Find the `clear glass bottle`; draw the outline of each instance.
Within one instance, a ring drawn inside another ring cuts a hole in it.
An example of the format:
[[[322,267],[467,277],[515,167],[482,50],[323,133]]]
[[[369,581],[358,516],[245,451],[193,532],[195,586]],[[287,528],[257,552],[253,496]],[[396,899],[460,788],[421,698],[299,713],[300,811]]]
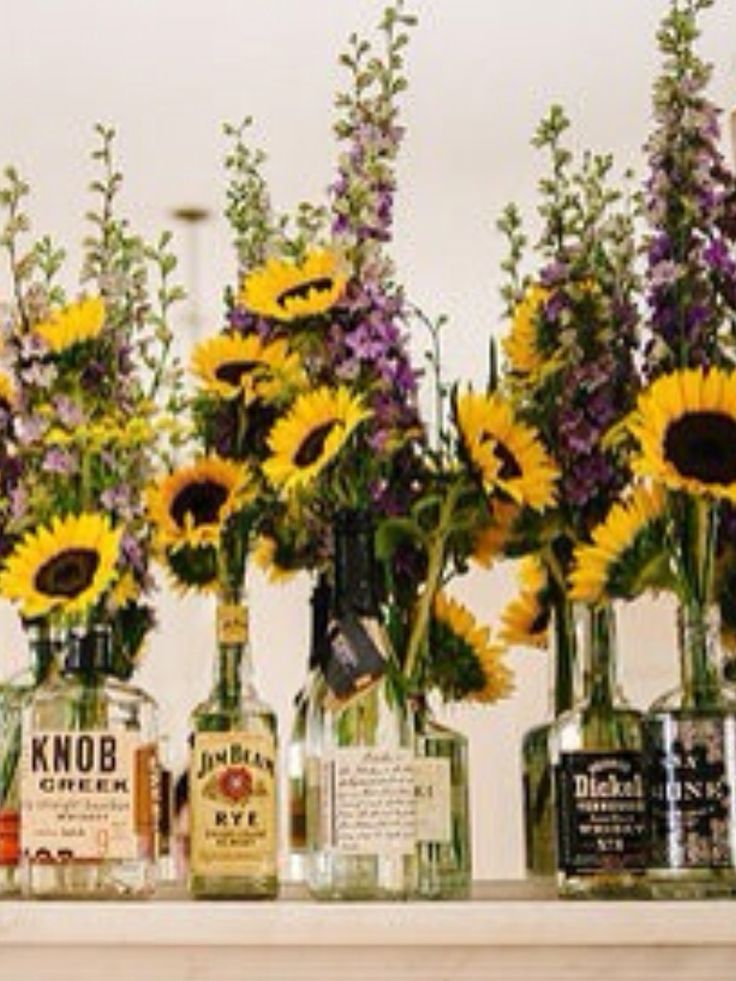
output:
[[[20,782],[21,722],[23,705],[38,686],[51,675],[55,662],[55,644],[47,625],[34,624],[27,627],[26,632],[30,656],[28,667],[12,677],[0,687],[0,896],[17,894],[20,890],[18,867],[20,852]]]
[[[21,877],[23,894],[34,898],[103,899],[141,898],[151,894],[155,886],[155,772],[157,764],[156,704],[144,691],[109,676],[113,659],[110,630],[102,624],[68,632],[61,676],[49,678],[32,693],[23,711],[21,774]]]
[[[307,679],[294,700],[294,715],[287,756],[289,803],[288,879],[293,882],[304,882],[306,877],[307,847],[306,806],[306,733],[308,709],[312,691],[320,678],[329,617],[331,590],[325,573],[320,575],[311,595],[311,632]]]
[[[575,622],[574,605],[560,595],[554,599],[551,620],[552,648],[549,652],[550,664],[550,708],[548,720],[527,731],[522,741],[522,768],[526,874],[531,879],[553,881],[556,873],[556,846],[557,830],[549,747],[550,732],[555,719],[572,709],[579,691],[580,663]]]
[[[678,614],[678,640],[680,652],[681,684],[653,703],[644,722],[651,803],[649,881],[655,898],[692,899],[736,895],[736,690],[721,678],[717,612],[695,605],[681,607]]]
[[[254,686],[247,611],[242,590],[230,589],[217,599],[217,651],[213,689],[208,699],[196,707],[191,718],[193,736],[189,775],[190,809],[190,845],[189,892],[196,898],[226,899],[231,898],[272,899],[278,894],[277,721],[275,711],[260,698]]]
[[[411,716],[399,702],[389,679],[396,662],[383,626],[376,591],[372,520],[366,511],[346,511],[338,515],[335,526],[333,616],[329,630],[329,647],[321,681],[310,700],[307,718],[307,826],[309,846],[308,887],[316,898],[360,900],[409,898],[416,888],[416,814],[414,772],[414,734]]]
[[[436,721],[424,696],[415,696],[416,755],[415,766],[417,822],[417,896],[428,899],[462,899],[469,897],[472,877],[468,760],[468,740],[464,735]]]
[[[648,897],[645,881],[647,838],[647,798],[641,715],[625,702],[616,680],[616,649],[613,612],[610,605],[583,608],[582,645],[584,664],[582,701],[558,718],[550,732],[550,752],[553,768],[558,841],[557,848],[558,887],[560,895],[571,898]]]

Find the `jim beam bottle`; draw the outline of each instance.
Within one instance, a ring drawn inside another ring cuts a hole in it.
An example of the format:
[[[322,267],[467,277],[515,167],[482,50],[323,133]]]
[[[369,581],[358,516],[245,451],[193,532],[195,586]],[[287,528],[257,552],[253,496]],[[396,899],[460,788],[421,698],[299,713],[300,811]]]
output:
[[[307,825],[309,846],[308,885],[312,894],[319,899],[402,899],[410,895],[416,887],[416,817],[413,728],[410,717],[395,696],[388,677],[394,656],[382,624],[376,588],[372,519],[365,511],[340,512],[335,523],[333,612],[328,631],[329,645],[320,683],[310,700],[307,721]]]
[[[322,677],[321,668],[324,658],[330,609],[331,590],[326,574],[321,574],[312,592],[311,601],[311,633],[307,680],[294,699],[294,715],[287,756],[289,803],[289,836],[288,877],[290,881],[301,882],[305,881],[307,854],[306,802],[306,730],[308,709],[313,692]]]
[[[232,591],[217,600],[217,652],[213,687],[209,698],[195,709],[192,715],[193,738],[189,774],[190,800],[190,856],[189,891],[196,898],[272,898],[278,894],[277,771],[277,722],[274,710],[260,699],[254,686],[247,611],[241,591]]]
[[[99,899],[142,898],[152,893],[156,883],[156,809],[155,792],[157,759],[155,702],[140,689],[109,676],[114,662],[109,629],[103,624],[69,632],[61,674],[51,677],[34,691],[23,712],[21,772],[21,883],[24,894],[38,898]]]
[[[557,823],[557,853],[558,887],[561,895],[570,898],[647,897],[648,893],[644,878],[648,840],[646,780],[641,715],[624,702],[616,683],[616,660],[613,613],[609,605],[580,608],[584,665],[582,702],[556,720],[550,734],[550,751],[553,767]]]

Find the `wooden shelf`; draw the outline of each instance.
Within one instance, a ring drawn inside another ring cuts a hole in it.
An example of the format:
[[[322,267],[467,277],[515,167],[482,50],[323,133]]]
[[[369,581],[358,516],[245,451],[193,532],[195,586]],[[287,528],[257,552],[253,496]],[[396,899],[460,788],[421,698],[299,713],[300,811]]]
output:
[[[480,884],[468,902],[317,904],[291,889],[277,902],[193,902],[173,892],[146,903],[68,903],[4,901],[0,905],[0,973],[4,979],[117,979],[198,981],[273,978],[417,978],[428,979],[563,978],[731,978],[736,962],[736,909],[731,901],[689,902],[561,902],[520,883]]]

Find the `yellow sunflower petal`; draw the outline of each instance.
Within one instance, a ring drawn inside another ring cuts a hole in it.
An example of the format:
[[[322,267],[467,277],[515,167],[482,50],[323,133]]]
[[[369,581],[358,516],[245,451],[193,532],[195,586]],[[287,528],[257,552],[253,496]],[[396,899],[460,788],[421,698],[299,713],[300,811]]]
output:
[[[105,323],[105,302],[99,297],[88,297],[52,313],[46,320],[36,325],[33,331],[42,338],[53,353],[58,354],[80,343],[94,339],[100,335]]]
[[[287,342],[282,339],[267,343],[256,335],[223,334],[201,342],[195,347],[192,358],[192,369],[203,390],[209,394],[226,399],[243,398],[247,403],[258,397],[266,401],[273,401],[303,387],[305,383],[305,375],[299,356],[290,351]]]
[[[272,258],[262,267],[253,271],[245,278],[240,296],[240,303],[251,312],[281,321],[288,321],[322,314],[330,310],[341,297],[348,282],[343,261],[338,253],[331,249],[311,249],[300,263],[286,258]]]
[[[52,519],[51,525],[41,527],[25,536],[6,559],[0,578],[0,593],[19,605],[22,617],[33,618],[52,614],[67,615],[84,613],[98,601],[115,577],[122,530],[113,528],[106,517],[93,512]]]

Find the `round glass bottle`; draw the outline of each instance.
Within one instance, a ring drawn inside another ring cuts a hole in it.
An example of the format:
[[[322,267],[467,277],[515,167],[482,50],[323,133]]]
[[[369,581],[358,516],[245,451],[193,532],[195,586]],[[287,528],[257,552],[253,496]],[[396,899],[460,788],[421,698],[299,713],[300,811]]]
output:
[[[196,707],[191,717],[193,734],[189,778],[190,800],[190,845],[189,892],[196,898],[227,899],[231,898],[270,899],[278,894],[277,749],[277,720],[274,710],[260,698],[254,685],[246,606],[241,590],[230,589],[219,596],[217,610],[217,649],[213,687],[208,699]]]
[[[18,868],[20,853],[20,783],[21,723],[23,706],[35,689],[51,675],[55,662],[55,643],[46,624],[28,624],[26,632],[30,656],[29,667],[16,674],[0,687],[0,895],[13,895],[20,891]]]
[[[644,720],[651,800],[649,880],[655,898],[692,899],[736,895],[736,690],[721,678],[717,612],[694,603],[678,610],[678,639],[680,655],[681,685],[654,702]]]
[[[287,754],[289,805],[288,879],[293,882],[304,882],[306,877],[307,849],[306,805],[306,734],[308,709],[312,693],[320,678],[330,609],[330,587],[326,576],[321,573],[311,595],[311,633],[307,680],[296,696],[294,703],[294,716]]]
[[[433,716],[424,696],[415,696],[413,700],[416,731],[416,759],[415,763],[417,826],[417,896],[428,899],[463,899],[469,897],[472,877],[468,758],[468,740],[463,734],[439,723]]]
[[[333,615],[328,631],[329,645],[321,679],[310,700],[307,717],[307,825],[309,848],[308,887],[316,898],[360,900],[409,898],[416,886],[416,815],[414,769],[414,734],[411,716],[399,702],[390,679],[390,670],[398,670],[382,621],[376,590],[372,519],[365,511],[346,511],[338,515],[335,526]]]
[[[23,894],[36,898],[101,899],[141,898],[151,894],[155,886],[155,793],[157,758],[155,701],[140,689],[109,676],[113,661],[110,630],[101,624],[68,633],[61,676],[49,678],[33,692],[23,711],[21,775],[21,875]]]
[[[641,715],[625,702],[616,680],[616,647],[612,606],[603,604],[595,607],[575,606],[582,619],[583,695],[577,706],[557,719],[550,732],[550,755],[553,768],[557,834],[558,890],[567,898],[648,897],[645,881],[647,834],[647,798]]]
[[[580,664],[574,607],[563,595],[558,595],[552,602],[551,627],[549,719],[527,731],[522,741],[522,764],[525,858],[526,874],[531,879],[553,882],[556,872],[556,846],[557,830],[549,746],[550,733],[554,720],[564,713],[572,709],[579,691]]]

